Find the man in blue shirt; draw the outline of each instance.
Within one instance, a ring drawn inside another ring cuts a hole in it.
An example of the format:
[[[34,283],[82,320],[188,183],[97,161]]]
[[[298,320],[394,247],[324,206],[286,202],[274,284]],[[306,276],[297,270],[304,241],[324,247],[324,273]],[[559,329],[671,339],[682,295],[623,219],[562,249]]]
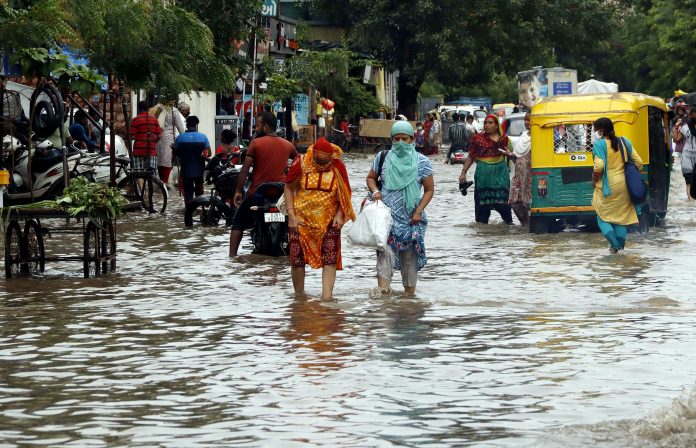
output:
[[[182,183],[185,205],[188,205],[195,195],[202,195],[204,192],[203,188],[204,184],[203,176],[205,168],[206,158],[210,157],[211,153],[209,141],[205,135],[197,131],[199,120],[196,116],[190,115],[186,120],[187,131],[177,137],[173,146],[173,154],[179,158],[181,168],[180,177],[180,182]]]
[[[89,120],[86,112],[79,110],[74,114],[74,122],[69,129],[70,136],[74,139],[75,144],[86,149],[90,152],[94,152],[94,143],[90,137],[88,132]]]

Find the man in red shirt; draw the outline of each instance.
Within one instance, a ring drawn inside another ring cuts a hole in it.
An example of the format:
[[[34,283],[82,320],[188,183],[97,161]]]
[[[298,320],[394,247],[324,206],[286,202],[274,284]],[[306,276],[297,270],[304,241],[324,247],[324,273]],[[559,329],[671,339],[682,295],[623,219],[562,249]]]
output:
[[[157,167],[157,161],[156,144],[160,137],[162,130],[156,117],[148,114],[148,109],[145,101],[140,101],[137,106],[138,114],[131,122],[131,132],[133,136],[133,169],[137,171],[144,171],[151,168],[154,169]]]
[[[269,182],[285,182],[286,172],[289,159],[294,159],[298,154],[293,144],[276,135],[277,119],[271,112],[264,111],[256,117],[256,136],[249,146],[239,175],[234,198],[234,204],[238,209],[235,216],[230,238],[230,247],[229,256],[235,258],[245,230],[254,226],[254,217],[249,207],[262,204],[263,198],[257,198],[254,194],[259,185]],[[242,190],[252,166],[253,170],[252,182],[244,201]]]

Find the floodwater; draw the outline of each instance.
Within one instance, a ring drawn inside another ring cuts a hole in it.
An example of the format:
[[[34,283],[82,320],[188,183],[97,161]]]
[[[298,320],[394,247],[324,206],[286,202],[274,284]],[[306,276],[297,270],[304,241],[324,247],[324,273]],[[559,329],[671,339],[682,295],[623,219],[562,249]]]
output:
[[[178,198],[165,216],[131,215],[119,222],[118,274],[104,278],[82,279],[80,263],[48,264],[45,278],[6,280],[0,294],[0,446],[137,447],[470,446],[493,447],[691,447],[696,445],[696,352],[694,270],[690,256],[696,252],[696,206],[685,203],[682,177],[674,171],[671,206],[666,226],[646,235],[630,234],[626,252],[612,257],[601,234],[567,231],[560,234],[532,236],[519,227],[504,226],[496,215],[488,227],[473,224],[473,194],[463,198],[456,187],[459,168],[444,165],[435,157],[436,195],[428,209],[430,221],[426,242],[430,261],[419,277],[417,297],[405,297],[397,281],[396,293],[386,298],[373,296],[375,257],[371,251],[344,244],[344,271],[338,273],[334,300],[320,301],[320,272],[308,270],[307,298],[294,298],[286,260],[249,255],[248,241],[238,260],[228,260],[228,232],[225,228],[185,230]],[[348,156],[356,207],[365,191],[366,157]],[[57,235],[46,243],[52,253],[72,254],[82,248],[80,239]]]

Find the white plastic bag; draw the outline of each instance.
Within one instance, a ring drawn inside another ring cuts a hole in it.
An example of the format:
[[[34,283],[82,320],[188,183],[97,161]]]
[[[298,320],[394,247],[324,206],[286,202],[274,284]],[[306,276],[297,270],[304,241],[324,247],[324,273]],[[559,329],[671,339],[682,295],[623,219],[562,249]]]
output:
[[[355,245],[380,250],[384,250],[387,245],[387,242],[393,222],[390,209],[380,200],[370,203],[365,206],[356,219],[348,234],[348,241]]]

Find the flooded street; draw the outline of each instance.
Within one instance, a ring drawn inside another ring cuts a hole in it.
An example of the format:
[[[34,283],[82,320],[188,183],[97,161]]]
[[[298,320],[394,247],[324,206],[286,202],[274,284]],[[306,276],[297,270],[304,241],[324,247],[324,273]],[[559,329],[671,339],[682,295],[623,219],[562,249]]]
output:
[[[625,253],[611,257],[602,234],[569,231],[553,235],[531,235],[518,226],[507,227],[494,212],[491,226],[474,225],[473,193],[463,198],[456,187],[460,166],[443,165],[442,155],[434,159],[436,194],[427,210],[430,222],[426,239],[429,262],[419,277],[417,297],[405,297],[397,274],[396,293],[387,298],[375,298],[375,252],[350,246],[344,239],[344,270],[338,273],[334,300],[320,301],[320,271],[307,270],[307,298],[294,298],[287,260],[250,255],[248,236],[243,242],[239,259],[228,259],[229,230],[222,228],[183,229],[183,209],[177,196],[165,216],[131,215],[119,222],[117,275],[83,280],[81,263],[47,264],[46,278],[5,280],[0,295],[0,447],[44,445],[85,447],[336,446],[627,447],[691,447],[696,445],[696,297],[691,257],[696,251],[696,206],[686,204],[683,177],[674,170],[667,225],[646,235],[629,234]],[[349,155],[346,162],[354,189],[353,204],[358,207],[365,192],[368,158]],[[69,254],[81,249],[81,239],[62,236],[46,241],[47,252]]]

